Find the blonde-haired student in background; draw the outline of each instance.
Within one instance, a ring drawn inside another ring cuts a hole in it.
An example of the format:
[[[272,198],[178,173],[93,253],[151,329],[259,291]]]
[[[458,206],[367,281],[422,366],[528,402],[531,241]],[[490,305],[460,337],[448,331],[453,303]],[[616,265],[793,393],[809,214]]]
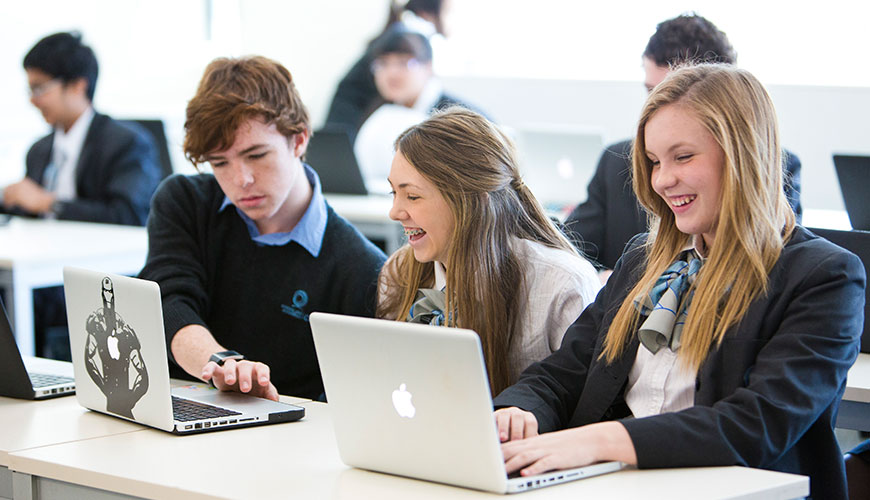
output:
[[[633,188],[642,205],[657,218],[649,235],[634,239],[596,300],[569,329],[559,351],[525,371],[518,382],[494,399],[507,470],[525,475],[616,459],[643,468],[734,464],[809,475],[812,498],[846,498],[843,460],[833,429],[848,370],[857,356],[862,325],[865,273],[859,258],[798,226],[783,191],[781,152],[774,106],[762,85],[748,72],[726,65],[701,65],[675,70],[650,93],[641,115],[633,148]]]
[[[396,141],[396,152],[388,179],[395,195],[390,217],[403,224],[410,242],[390,257],[380,275],[378,317],[474,329],[480,336],[494,394],[514,382],[523,369],[557,349],[567,327],[594,298],[600,286],[593,266],[581,257],[546,215],[519,175],[515,150],[510,140],[493,124],[473,111],[455,107],[439,113],[405,131]]]

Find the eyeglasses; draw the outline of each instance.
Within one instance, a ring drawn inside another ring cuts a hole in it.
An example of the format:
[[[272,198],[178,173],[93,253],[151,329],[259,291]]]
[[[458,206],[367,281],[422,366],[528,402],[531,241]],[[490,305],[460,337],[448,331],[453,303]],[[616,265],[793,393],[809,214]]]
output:
[[[409,58],[395,57],[390,58],[382,57],[374,60],[371,65],[370,68],[373,73],[386,68],[393,67],[399,69],[407,69],[409,70],[414,69],[420,66],[420,62],[416,58],[410,57]]]
[[[36,85],[30,86],[29,91],[31,98],[37,98],[47,93],[53,88],[58,85],[62,83],[62,79],[57,78],[52,79]]]

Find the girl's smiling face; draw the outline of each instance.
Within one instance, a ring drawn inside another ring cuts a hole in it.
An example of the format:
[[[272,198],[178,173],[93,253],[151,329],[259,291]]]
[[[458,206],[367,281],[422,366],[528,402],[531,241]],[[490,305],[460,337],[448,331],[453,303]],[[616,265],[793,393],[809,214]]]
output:
[[[438,261],[446,265],[455,223],[450,207],[436,186],[422,175],[398,150],[394,157],[388,179],[392,187],[394,197],[390,217],[402,224],[417,261],[422,262]]]

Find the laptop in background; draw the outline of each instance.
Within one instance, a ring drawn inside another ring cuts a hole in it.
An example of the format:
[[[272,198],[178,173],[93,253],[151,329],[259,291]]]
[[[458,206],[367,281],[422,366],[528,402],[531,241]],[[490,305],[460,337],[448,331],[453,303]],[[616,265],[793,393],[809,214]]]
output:
[[[171,388],[159,285],[154,282],[94,271],[64,267],[64,283],[74,372],[79,403],[86,408],[178,434],[195,433],[236,427],[293,421],[304,417],[304,408],[237,393],[191,387]]]
[[[492,401],[479,338],[474,331],[314,312],[310,316],[311,328],[342,461],[350,466],[498,493],[513,493],[619,470],[621,462],[609,462],[530,477],[508,479],[494,421]]]
[[[34,357],[22,357],[18,348],[4,305],[0,299],[0,371],[0,396],[4,396],[25,399],[44,399],[73,394],[75,390],[72,363]]]
[[[324,193],[359,195],[365,195],[369,193],[355,156],[349,133],[345,128],[337,126],[324,128],[314,132],[310,140],[306,154],[306,162],[317,172],[321,182],[321,188]]]
[[[833,158],[844,203],[853,229],[864,230],[870,230],[870,199],[867,195],[867,189],[870,184],[870,156],[850,155],[839,155],[835,154]]]
[[[586,187],[594,174],[596,166],[604,147],[602,133],[597,129],[588,127],[560,125],[539,125],[516,129],[515,134],[520,160],[520,167],[523,179],[537,199],[548,209],[560,211],[585,200],[586,196]]]

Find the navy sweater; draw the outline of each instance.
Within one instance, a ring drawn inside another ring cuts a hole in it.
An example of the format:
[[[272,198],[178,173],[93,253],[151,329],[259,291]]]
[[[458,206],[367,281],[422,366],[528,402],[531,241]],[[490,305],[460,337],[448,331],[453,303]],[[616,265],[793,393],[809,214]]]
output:
[[[225,195],[212,175],[172,176],[160,186],[152,201],[148,222],[149,254],[140,277],[158,282],[162,292],[164,321],[168,347],[179,328],[196,323],[207,328],[221,345],[269,365],[273,383],[281,394],[317,399],[324,392],[308,320],[310,312],[318,311],[372,317],[375,305],[377,274],[386,257],[350,224],[327,206],[327,224],[320,255],[316,258],[294,241],[280,247],[255,244],[237,211],[231,208],[218,212]]]

